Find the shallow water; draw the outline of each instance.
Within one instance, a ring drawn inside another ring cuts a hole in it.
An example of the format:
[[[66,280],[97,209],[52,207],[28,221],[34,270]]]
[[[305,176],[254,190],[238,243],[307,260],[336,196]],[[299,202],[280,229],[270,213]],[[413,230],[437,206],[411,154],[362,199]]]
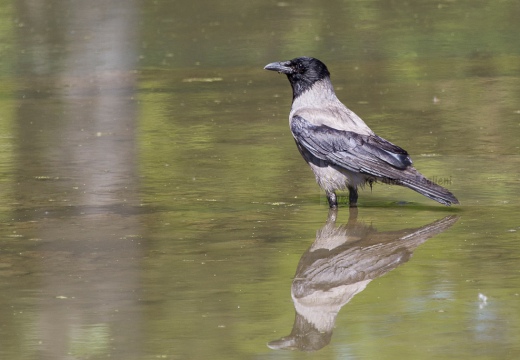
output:
[[[323,2],[166,2],[109,1],[33,3],[0,4],[2,51],[0,98],[0,359],[300,359],[413,359],[417,358],[512,359],[520,357],[520,261],[518,206],[520,155],[520,46],[518,42],[520,8],[515,1],[380,2],[376,1]],[[266,63],[304,55],[320,57],[329,67],[338,96],[380,135],[408,150],[417,168],[432,180],[450,188],[463,205],[446,208],[407,189],[380,184],[360,192],[358,212],[349,211],[345,198],[337,214],[329,213],[325,198],[295,147],[287,123],[291,94],[286,77],[262,70]]]

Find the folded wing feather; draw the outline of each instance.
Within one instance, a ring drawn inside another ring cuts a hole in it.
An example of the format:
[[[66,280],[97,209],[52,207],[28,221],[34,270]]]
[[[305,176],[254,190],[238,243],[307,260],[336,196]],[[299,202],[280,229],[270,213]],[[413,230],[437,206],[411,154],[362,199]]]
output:
[[[333,164],[355,172],[360,172],[379,177],[396,178],[401,171],[411,166],[412,162],[407,152],[403,149],[376,135],[362,135],[352,132],[335,129],[325,125],[314,125],[300,116],[296,115],[291,120],[291,130],[297,142],[318,159],[325,160]]]

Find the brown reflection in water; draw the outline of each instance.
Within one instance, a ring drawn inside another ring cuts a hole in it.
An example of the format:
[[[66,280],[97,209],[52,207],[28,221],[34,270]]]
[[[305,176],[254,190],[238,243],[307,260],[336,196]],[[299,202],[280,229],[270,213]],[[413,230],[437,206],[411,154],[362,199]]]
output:
[[[316,240],[302,256],[298,265],[291,289],[291,293],[295,309],[295,320],[290,335],[267,343],[271,349],[284,349],[308,351],[316,351],[326,346],[330,342],[337,315],[343,306],[349,302],[354,296],[365,289],[369,282],[383,275],[409,260],[416,248],[430,238],[445,231],[458,220],[458,216],[449,216],[419,228],[387,232],[379,232],[371,226],[357,222],[358,209],[350,209],[348,224],[336,226],[337,210],[330,210],[326,224],[317,231]]]
[[[137,307],[139,296],[139,264],[141,256],[140,224],[128,209],[137,207],[136,144],[135,131],[138,113],[133,97],[135,90],[134,68],[137,57],[136,14],[138,4],[133,1],[100,1],[78,2],[56,1],[41,7],[33,2],[22,1],[17,4],[18,15],[24,25],[18,32],[18,46],[24,50],[18,66],[22,78],[18,85],[17,140],[16,161],[17,184],[14,190],[17,203],[13,214],[14,226],[23,230],[24,238],[34,240],[21,254],[21,264],[39,281],[30,283],[31,288],[22,289],[33,300],[35,317],[19,327],[27,330],[32,339],[23,344],[24,352],[41,359],[56,359],[97,356],[126,359],[137,358],[140,352],[138,345],[142,326]],[[12,285],[16,288],[29,285],[26,281]]]

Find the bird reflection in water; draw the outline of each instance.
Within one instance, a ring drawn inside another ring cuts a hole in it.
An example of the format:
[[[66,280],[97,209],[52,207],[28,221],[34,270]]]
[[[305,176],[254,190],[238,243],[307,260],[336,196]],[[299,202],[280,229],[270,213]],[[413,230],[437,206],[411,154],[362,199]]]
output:
[[[407,229],[397,231],[379,232],[374,228],[357,221],[357,208],[351,208],[347,225],[336,226],[337,209],[330,209],[326,224],[316,233],[316,240],[300,259],[291,288],[291,293],[295,309],[295,320],[290,335],[267,343],[270,349],[284,349],[308,351],[315,351],[324,347],[330,342],[337,315],[342,307],[346,304],[358,293],[364,290],[369,282],[383,275],[409,260],[416,248],[430,238],[448,229],[458,220],[458,216],[449,216],[419,228]]]

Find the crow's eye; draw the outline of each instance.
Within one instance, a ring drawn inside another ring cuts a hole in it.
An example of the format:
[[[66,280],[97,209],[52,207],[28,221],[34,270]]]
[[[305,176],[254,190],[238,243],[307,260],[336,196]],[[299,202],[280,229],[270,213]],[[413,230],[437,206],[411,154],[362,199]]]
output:
[[[303,64],[301,63],[297,63],[295,66],[296,70],[300,73],[304,72],[305,69]]]

